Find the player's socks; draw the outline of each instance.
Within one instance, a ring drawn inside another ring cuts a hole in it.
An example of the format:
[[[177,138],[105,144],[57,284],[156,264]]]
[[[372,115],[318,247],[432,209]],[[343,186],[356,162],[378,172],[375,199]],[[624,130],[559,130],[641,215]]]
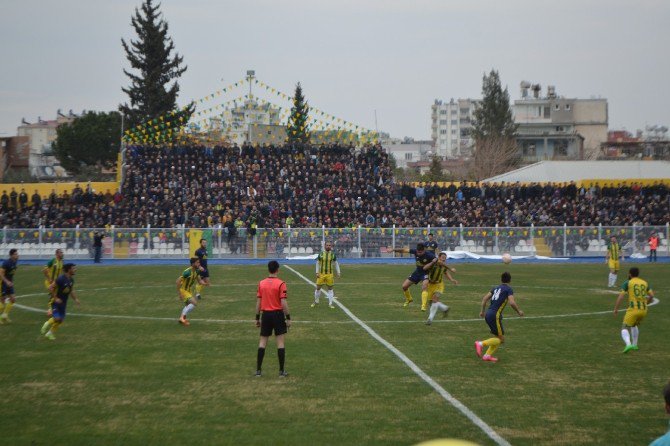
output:
[[[5,306],[4,300],[1,300],[0,303],[0,312],[4,310],[4,306]]]
[[[637,326],[633,326],[632,328],[631,326],[631,333],[632,337],[631,344],[635,347],[637,347],[639,335],[639,329]]]
[[[411,303],[413,300],[411,293],[409,289],[405,290],[404,289],[404,294],[406,301],[406,303]]]
[[[319,290],[315,290],[314,295],[314,303],[317,304],[319,303],[320,295],[321,295],[321,291]]]
[[[191,303],[184,307],[181,314],[184,318],[185,317],[195,308],[195,305]]]
[[[438,310],[438,307],[439,303],[437,302],[433,302],[431,305],[428,320],[432,322]]]
[[[278,356],[280,373],[284,371],[285,359],[285,348],[278,348],[277,350]]]
[[[5,304],[3,312],[3,315],[8,316],[9,313],[14,304],[10,301],[7,301]]]
[[[256,366],[257,371],[260,371],[262,366],[263,361],[265,352],[265,348],[258,347],[257,358],[257,368]]]
[[[422,311],[425,311],[427,308],[427,304],[429,296],[427,291],[423,290],[422,289],[421,296],[421,303],[422,301],[421,307]]]
[[[44,323],[41,329],[41,334],[46,334],[46,333],[54,323],[55,322],[53,318],[54,317],[52,317]]]
[[[53,334],[54,333],[59,329],[60,325],[62,325],[62,321],[54,321],[49,331],[49,332]]]
[[[631,345],[630,333],[629,333],[628,329],[625,328],[621,330],[621,336],[627,347]]]
[[[498,347],[501,343],[500,339],[496,337],[492,338],[490,338],[482,342],[482,345],[488,347],[485,355],[489,355],[490,357],[496,351]]]
[[[610,272],[608,278],[608,286],[611,287],[615,286],[616,280],[616,275]]]
[[[333,302],[334,294],[333,290],[329,290],[326,292],[329,303],[329,306],[333,307]]]

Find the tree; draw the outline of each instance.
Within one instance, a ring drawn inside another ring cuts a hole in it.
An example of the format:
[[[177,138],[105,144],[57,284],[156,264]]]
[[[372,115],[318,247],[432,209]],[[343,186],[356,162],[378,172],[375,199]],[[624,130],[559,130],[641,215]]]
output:
[[[432,182],[445,181],[446,179],[442,166],[442,159],[436,154],[434,154],[431,159],[431,161],[428,172],[423,176],[424,181]]]
[[[310,126],[307,121],[308,120],[309,106],[305,101],[300,82],[296,86],[291,113],[288,119],[287,128],[287,134],[288,142],[308,143],[310,138],[309,133],[309,128]]]
[[[186,70],[187,66],[183,65],[183,57],[176,53],[172,55],[174,44],[171,38],[167,35],[168,25],[161,17],[159,10],[160,4],[154,5],[152,0],[145,0],[141,7],[141,11],[135,8],[135,14],[131,19],[131,23],[137,35],[138,40],[131,40],[129,44],[122,38],[122,45],[131,68],[138,73],[130,72],[124,69],[124,73],[130,78],[131,84],[128,88],[122,88],[123,92],[127,94],[131,103],[120,104],[119,109],[129,121],[129,127],[133,127],[146,121],[163,115],[175,109],[179,88],[177,80]],[[194,112],[193,103],[187,109],[187,118]]]
[[[55,155],[67,171],[74,174],[81,172],[87,166],[91,166],[111,163],[115,161],[120,148],[121,116],[119,112],[114,111],[109,113],[101,112],[88,112],[70,123],[61,125],[57,129],[57,137],[52,146]]]
[[[514,136],[518,127],[515,123],[510,105],[509,94],[507,88],[502,89],[498,72],[492,69],[488,76],[484,73],[482,87],[482,101],[474,112],[472,133],[475,143],[473,166],[472,172],[477,180],[505,172],[515,167],[519,160]]]

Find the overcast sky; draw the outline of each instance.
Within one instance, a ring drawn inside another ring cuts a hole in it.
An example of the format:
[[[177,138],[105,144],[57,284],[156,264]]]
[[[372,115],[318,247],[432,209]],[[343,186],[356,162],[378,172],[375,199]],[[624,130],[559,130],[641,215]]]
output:
[[[532,0],[258,0],[162,0],[162,11],[177,49],[189,67],[180,80],[180,104],[207,95],[245,76],[246,69],[255,69],[259,79],[289,94],[299,80],[310,104],[329,113],[373,129],[376,109],[379,129],[398,137],[430,138],[430,107],[435,99],[480,97],[482,74],[495,67],[513,99],[519,99],[519,82],[523,80],[556,86],[559,96],[587,98],[597,96],[609,99],[609,127],[633,130],[652,124],[670,124],[670,64],[668,54],[670,39],[670,3],[666,0],[563,0],[551,2]],[[119,39],[135,38],[129,19],[142,0],[0,0],[0,136],[14,135],[22,117],[31,122],[54,118],[58,109],[111,111],[126,99],[120,88],[129,83],[121,70],[128,67]],[[246,93],[238,89],[238,94],[223,95],[220,101]]]

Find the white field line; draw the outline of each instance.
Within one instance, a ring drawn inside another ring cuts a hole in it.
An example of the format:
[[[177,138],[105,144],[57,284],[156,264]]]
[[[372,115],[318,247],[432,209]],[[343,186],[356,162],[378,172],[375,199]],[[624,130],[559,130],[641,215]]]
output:
[[[334,301],[339,308],[343,310],[345,314],[355,322],[376,340],[389,350],[395,355],[415,373],[429,385],[449,403],[467,417],[471,422],[477,426],[490,438],[498,445],[512,446],[491,427],[466,406],[448,392],[429,376],[404,354],[394,346],[383,338],[365,323],[356,316],[346,307],[340,301]],[[308,283],[315,287],[315,283],[311,281],[300,273],[288,265],[283,266],[288,269]]]

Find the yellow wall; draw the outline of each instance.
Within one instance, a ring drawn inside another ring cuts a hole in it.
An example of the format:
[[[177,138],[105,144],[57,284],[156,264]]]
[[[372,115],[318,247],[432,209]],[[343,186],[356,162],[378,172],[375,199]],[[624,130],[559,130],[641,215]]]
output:
[[[77,184],[85,191],[89,182],[68,182],[66,183],[16,183],[0,184],[0,196],[4,190],[9,194],[13,187],[18,194],[24,188],[28,196],[29,204],[31,204],[31,198],[36,189],[43,199],[47,199],[53,189],[59,195],[66,191],[70,194]],[[105,193],[108,189],[113,195],[118,189],[118,182],[92,182],[91,185],[96,193]]]

